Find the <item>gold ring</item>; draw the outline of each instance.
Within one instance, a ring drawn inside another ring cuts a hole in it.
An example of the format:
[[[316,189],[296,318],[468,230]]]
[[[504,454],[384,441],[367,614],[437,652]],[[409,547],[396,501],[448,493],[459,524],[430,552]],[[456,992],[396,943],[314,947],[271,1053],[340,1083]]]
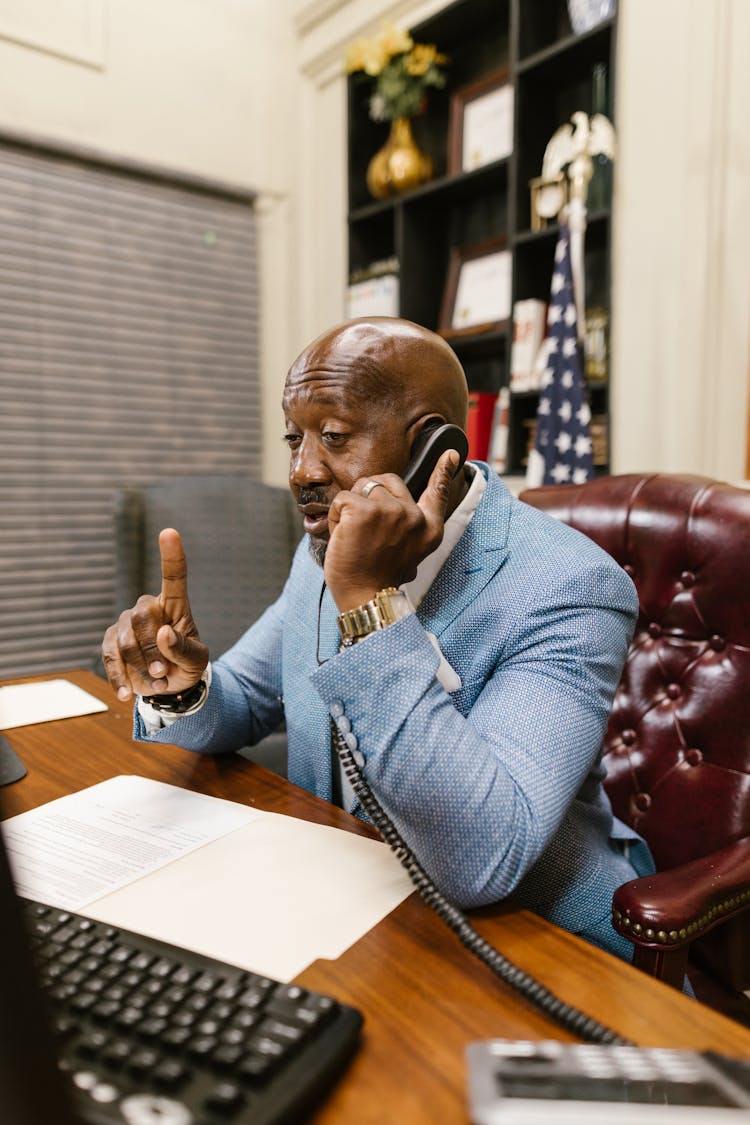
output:
[[[378,486],[385,487],[382,482],[376,481],[368,481],[368,483],[364,486],[362,490],[362,495],[367,498],[373,490]]]

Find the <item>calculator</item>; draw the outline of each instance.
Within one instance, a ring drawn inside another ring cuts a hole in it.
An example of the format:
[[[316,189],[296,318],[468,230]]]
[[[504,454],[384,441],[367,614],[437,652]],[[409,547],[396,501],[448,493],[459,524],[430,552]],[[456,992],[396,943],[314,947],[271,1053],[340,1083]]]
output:
[[[750,1062],[732,1059],[709,1052],[616,1045],[567,1044],[554,1041],[494,1040],[471,1042],[467,1047],[468,1086],[470,1118],[474,1125],[575,1125],[718,1125],[736,1125],[750,1121]]]

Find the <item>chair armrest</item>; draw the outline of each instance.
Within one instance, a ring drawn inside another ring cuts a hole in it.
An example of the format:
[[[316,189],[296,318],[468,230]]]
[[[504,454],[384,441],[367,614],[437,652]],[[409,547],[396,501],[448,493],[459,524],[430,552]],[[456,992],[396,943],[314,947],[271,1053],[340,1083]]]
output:
[[[637,945],[668,950],[687,945],[722,921],[750,907],[750,837],[745,837],[707,856],[654,875],[638,878],[622,885],[614,894],[612,923],[617,932]]]

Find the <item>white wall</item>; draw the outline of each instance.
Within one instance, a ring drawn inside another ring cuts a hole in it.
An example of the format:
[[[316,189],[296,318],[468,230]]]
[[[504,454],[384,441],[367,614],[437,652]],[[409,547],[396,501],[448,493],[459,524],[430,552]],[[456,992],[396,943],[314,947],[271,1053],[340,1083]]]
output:
[[[293,35],[286,0],[79,0],[62,4],[57,0],[5,0],[0,5],[0,120],[14,127],[91,145],[116,155],[120,154],[262,190],[284,190],[288,182],[293,151],[288,145],[271,144],[279,124],[288,137],[294,82],[280,80],[280,74],[292,72]],[[72,52],[94,39],[98,47],[87,59],[54,53],[58,45]],[[27,27],[29,34],[26,44],[2,36]]]
[[[264,448],[270,453],[279,447],[279,400],[285,372],[295,353],[292,324],[296,302],[292,256],[294,206],[292,202],[297,146],[295,141],[297,76],[291,0],[65,0],[0,0],[0,126],[46,138],[85,145],[115,157],[135,159],[258,191],[262,306],[261,368],[264,388]]]

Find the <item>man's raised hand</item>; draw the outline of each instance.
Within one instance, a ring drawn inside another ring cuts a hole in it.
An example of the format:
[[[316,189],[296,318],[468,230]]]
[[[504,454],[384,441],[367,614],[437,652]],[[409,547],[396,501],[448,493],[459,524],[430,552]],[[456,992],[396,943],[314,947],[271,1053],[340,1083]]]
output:
[[[120,700],[125,702],[133,695],[171,694],[183,691],[197,683],[208,662],[208,649],[201,641],[190,609],[187,586],[187,564],[181,539],[176,529],[163,529],[159,536],[162,582],[160,594],[156,597],[145,595],[139,598],[135,606],[123,612],[117,622],[108,628],[103,638],[102,657],[109,682]]]

